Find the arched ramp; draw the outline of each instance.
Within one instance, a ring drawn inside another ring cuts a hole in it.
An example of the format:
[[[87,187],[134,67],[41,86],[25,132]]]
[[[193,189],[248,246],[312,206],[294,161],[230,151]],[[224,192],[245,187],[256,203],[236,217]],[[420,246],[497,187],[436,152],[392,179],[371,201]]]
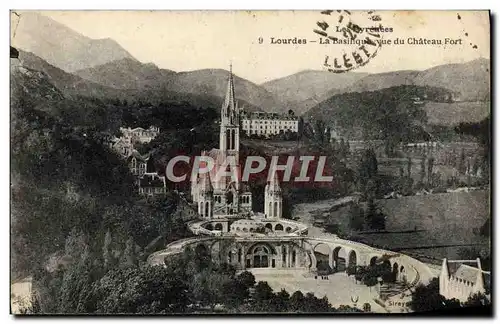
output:
[[[331,248],[328,244],[324,243],[319,243],[315,245],[313,249],[316,260],[316,269],[321,272],[324,273],[332,273],[333,271],[332,265],[331,262],[331,256],[332,252]]]

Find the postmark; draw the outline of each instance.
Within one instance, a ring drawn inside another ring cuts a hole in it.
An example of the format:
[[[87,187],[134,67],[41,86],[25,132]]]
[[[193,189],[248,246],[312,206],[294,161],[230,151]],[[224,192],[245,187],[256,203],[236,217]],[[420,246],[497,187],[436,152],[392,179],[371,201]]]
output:
[[[384,32],[391,31],[383,26],[381,17],[373,11],[323,10],[313,30],[314,33],[321,36],[319,42],[325,46],[326,52],[323,67],[329,71],[335,73],[342,73],[356,69],[369,63],[378,53],[383,43],[383,36]]]

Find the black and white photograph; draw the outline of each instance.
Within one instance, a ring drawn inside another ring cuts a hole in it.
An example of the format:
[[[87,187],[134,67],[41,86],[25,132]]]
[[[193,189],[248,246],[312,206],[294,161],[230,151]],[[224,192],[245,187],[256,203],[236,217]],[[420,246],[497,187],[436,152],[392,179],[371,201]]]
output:
[[[11,10],[10,24],[10,313],[17,317],[39,315],[301,315],[447,315],[492,316],[491,95],[490,29],[491,11],[485,10],[169,10]]]

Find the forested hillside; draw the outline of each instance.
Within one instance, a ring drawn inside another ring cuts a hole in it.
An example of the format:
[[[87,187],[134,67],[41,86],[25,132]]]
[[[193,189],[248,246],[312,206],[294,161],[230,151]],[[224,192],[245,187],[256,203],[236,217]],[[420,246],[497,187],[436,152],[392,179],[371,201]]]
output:
[[[47,311],[72,311],[62,309],[57,305],[65,289],[61,281],[51,281],[56,272],[60,274],[62,282],[77,274],[65,270],[77,265],[82,254],[95,265],[131,263],[139,265],[150,252],[147,247],[152,242],[164,243],[166,238],[174,240],[189,234],[176,211],[178,197],[168,194],[165,199],[147,202],[136,194],[133,177],[124,161],[108,145],[112,135],[117,133],[120,126],[156,125],[167,131],[200,124],[214,119],[217,115],[214,110],[193,107],[186,103],[172,103],[156,104],[145,102],[130,103],[114,99],[108,100],[82,96],[68,97],[51,83],[49,77],[45,73],[20,67],[12,68],[11,89],[11,183],[12,213],[11,217],[12,269],[12,280],[29,276],[34,276],[34,289],[43,296],[42,308]],[[78,288],[71,285],[70,290]]]
[[[328,125],[334,125],[335,129],[351,139],[379,139],[388,140],[393,148],[397,143],[428,140],[429,135],[425,128],[427,121],[427,116],[420,100],[439,102],[446,101],[448,91],[441,88],[436,88],[412,86],[398,86],[377,91],[357,92],[337,95],[330,98],[309,111],[306,115],[308,119],[317,120],[322,120]]]

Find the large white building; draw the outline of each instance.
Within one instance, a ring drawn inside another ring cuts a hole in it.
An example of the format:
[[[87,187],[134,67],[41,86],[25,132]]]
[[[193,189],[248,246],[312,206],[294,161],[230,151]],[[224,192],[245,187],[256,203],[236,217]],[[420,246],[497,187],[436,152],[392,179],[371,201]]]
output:
[[[204,218],[222,218],[226,219],[233,218],[251,217],[255,216],[252,210],[252,194],[249,187],[245,184],[240,183],[239,177],[241,168],[239,161],[240,119],[240,112],[235,98],[233,76],[230,71],[225,99],[221,111],[220,136],[219,147],[201,154],[210,156],[214,161],[214,166],[211,171],[200,175],[196,174],[191,180],[191,194],[193,202],[197,205],[198,213]],[[281,190],[275,173],[273,180],[266,186],[265,195],[265,213],[263,217],[281,218],[282,210]],[[233,176],[224,175],[217,177],[217,172],[228,165],[231,158],[233,166]]]
[[[299,120],[297,116],[291,115],[281,115],[276,113],[256,112],[242,112],[241,125],[242,129],[248,136],[255,135],[261,135],[269,137],[270,136],[288,132],[297,133],[298,131]]]
[[[490,273],[482,270],[480,259],[472,260],[449,260],[443,259],[441,272],[439,279],[439,291],[442,296],[448,299],[456,298],[462,302],[466,302],[468,298],[476,293],[486,293],[486,285],[489,284],[489,279]],[[464,263],[475,263],[475,266],[468,265]]]

